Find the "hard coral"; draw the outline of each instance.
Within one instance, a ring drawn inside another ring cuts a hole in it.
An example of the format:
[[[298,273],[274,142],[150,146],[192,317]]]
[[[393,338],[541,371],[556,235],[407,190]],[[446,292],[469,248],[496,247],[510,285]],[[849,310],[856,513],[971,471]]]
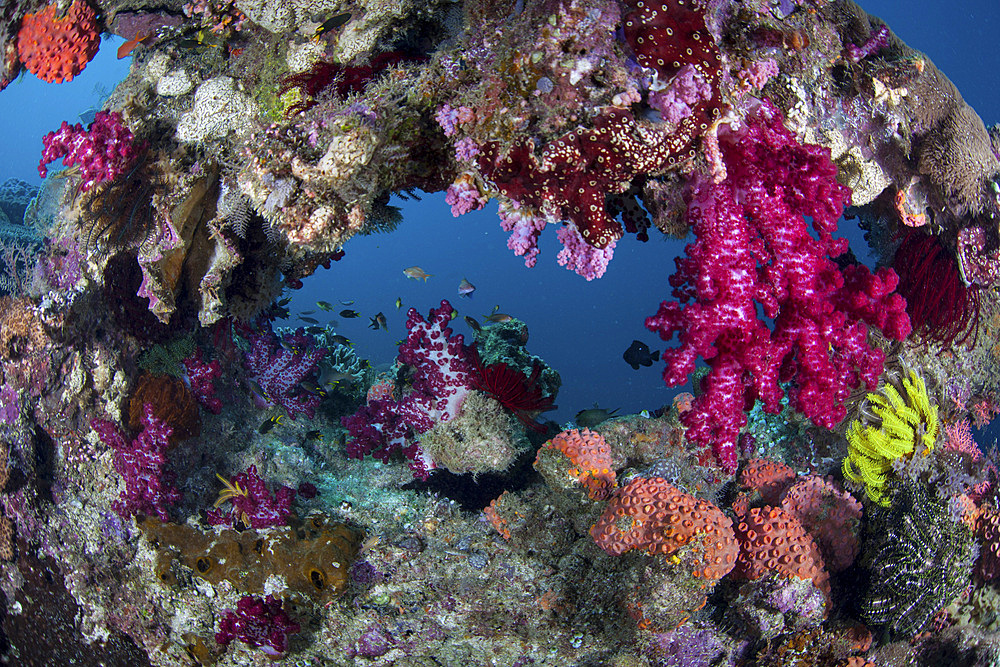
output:
[[[750,509],[735,528],[735,534],[740,546],[739,558],[734,571],[734,577],[755,580],[774,572],[782,576],[809,580],[829,598],[830,592],[829,576],[824,567],[823,559],[815,542],[798,521],[782,509],[770,507]]]
[[[28,70],[44,81],[59,83],[72,80],[96,55],[100,45],[100,35],[95,12],[84,0],[75,0],[61,16],[59,3],[54,2],[38,12],[24,15],[18,35],[17,46],[19,57]]]
[[[686,554],[693,566],[692,575],[713,582],[729,573],[736,564],[738,548],[734,535],[731,520],[714,505],[683,492],[667,483],[663,478],[642,479],[637,477],[619,490],[590,532],[596,543],[609,554],[619,555],[634,549],[642,550],[651,555],[672,555],[685,547],[689,549]]]
[[[985,506],[979,509],[975,522],[974,530],[980,545],[980,551],[975,572],[981,581],[990,581],[1000,575],[1000,513],[995,507]]]
[[[567,476],[584,487],[592,500],[602,500],[607,498],[615,488],[616,473],[612,467],[610,448],[602,435],[584,427],[581,431],[575,429],[561,432],[542,446],[538,452],[535,464],[536,470],[545,459],[555,456],[557,452],[562,455],[562,466]]]
[[[739,486],[758,492],[764,504],[775,506],[780,502],[781,496],[795,481],[796,475],[794,469],[778,461],[767,459],[752,459],[746,463],[739,475]]]
[[[860,551],[859,534],[863,507],[852,495],[838,488],[831,482],[812,474],[795,483],[784,495],[780,505],[788,514],[798,520],[817,542],[827,568],[831,572],[839,572],[852,564]]]

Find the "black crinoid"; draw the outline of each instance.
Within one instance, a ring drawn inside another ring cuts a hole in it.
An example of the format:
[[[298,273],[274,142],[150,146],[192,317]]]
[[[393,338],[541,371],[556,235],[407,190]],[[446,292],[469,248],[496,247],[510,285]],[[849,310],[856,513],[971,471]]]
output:
[[[80,241],[89,252],[99,251],[105,254],[138,246],[147,238],[154,228],[155,214],[152,202],[154,184],[147,158],[145,151],[137,157],[129,169],[114,179],[100,183],[82,194],[80,221]]]
[[[882,625],[893,635],[912,636],[923,630],[933,616],[957,597],[969,583],[971,569],[977,555],[974,539],[968,527],[952,519],[946,506],[930,497],[923,484],[907,483],[897,498],[894,507],[878,511],[870,517],[862,564],[869,570],[870,584],[861,601],[862,618],[871,625]]]

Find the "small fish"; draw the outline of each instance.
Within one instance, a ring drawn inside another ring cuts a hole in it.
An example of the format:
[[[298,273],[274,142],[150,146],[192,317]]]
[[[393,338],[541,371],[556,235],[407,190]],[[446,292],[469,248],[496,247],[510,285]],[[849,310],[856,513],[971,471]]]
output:
[[[482,331],[482,326],[473,318],[469,316],[465,316],[464,319],[466,323],[474,332],[478,333]]]
[[[398,310],[402,307],[403,303],[401,297],[397,297],[396,301],[395,302],[395,306]]]
[[[475,291],[476,287],[463,277],[458,287],[458,295],[465,297],[471,297],[472,293]]]
[[[340,301],[341,304],[347,306],[353,305],[355,302],[355,300],[350,300],[348,301]]]
[[[117,58],[122,59],[128,56],[138,45],[151,36],[152,32],[140,32],[119,46],[117,52]]]
[[[332,312],[334,308],[329,302],[323,301],[317,301],[316,304],[320,309],[325,311]]]
[[[619,408],[610,411],[598,407],[595,402],[594,408],[583,410],[577,413],[575,417],[575,421],[578,426],[586,428],[592,428],[612,417],[614,417]]]
[[[637,340],[633,340],[630,346],[623,354],[623,358],[633,369],[638,370],[640,366],[650,367],[654,362],[659,360],[660,353],[659,350],[651,353],[649,347],[644,343]]]
[[[498,312],[500,308],[499,304],[498,304],[494,306],[491,312],[495,313]]]
[[[381,311],[375,316],[370,319],[370,323],[369,328],[375,330],[381,329],[387,331],[387,321],[385,316]]]
[[[335,29],[344,25],[350,21],[352,17],[351,12],[347,12],[335,15],[325,21],[318,26],[315,31],[313,37],[314,40],[318,40],[320,36],[329,31]]]
[[[399,341],[394,342],[394,345],[398,347],[404,343],[404,339],[397,340]]]
[[[322,442],[323,438],[322,431],[318,430],[311,430],[306,432],[305,437],[306,440],[316,440]]]
[[[287,306],[291,301],[291,297],[284,297],[278,301],[278,305],[283,306]]]
[[[340,311],[339,316],[349,319],[352,319],[360,317],[360,314],[354,310],[347,309]]]
[[[423,279],[425,283],[430,276],[431,278],[433,274],[426,273],[423,269],[418,266],[413,266],[403,270],[404,275],[408,278],[416,280]]]
[[[318,325],[319,321],[314,318],[305,316],[300,314],[298,317],[299,320],[308,324],[314,325]]]
[[[648,409],[643,409],[643,410],[639,412],[639,416],[643,418],[650,419],[651,417],[650,413]]]
[[[86,126],[90,126],[93,122],[95,118],[98,109],[92,107],[80,113],[79,116],[80,121]]]
[[[450,320],[454,320],[457,316],[458,315],[457,311],[453,310],[452,309],[450,316]]]
[[[265,434],[269,432],[275,425],[281,424],[282,415],[276,415],[265,420],[261,425],[258,430],[260,434]]]
[[[326,338],[331,342],[340,345],[348,346],[348,347],[352,346],[352,342],[345,336],[339,334],[335,334]]]
[[[213,34],[205,30],[200,30],[191,37],[178,41],[177,44],[182,48],[192,49],[200,47],[221,48],[221,44],[217,42]]]
[[[502,323],[510,321],[514,318],[508,314],[495,312],[493,314],[484,316],[484,321],[492,323]]]
[[[324,397],[326,396],[326,392],[320,385],[313,381],[308,380],[300,382],[300,387],[307,393]]]
[[[325,386],[337,387],[342,383],[352,384],[356,382],[355,377],[351,374],[340,371],[330,370],[322,374],[321,381]]]
[[[322,333],[326,331],[326,328],[321,326],[310,326],[305,328],[306,333],[312,334],[314,335]]]
[[[304,315],[312,315],[316,313],[316,311],[314,310],[307,310],[309,311],[304,311],[301,313],[299,314]]]

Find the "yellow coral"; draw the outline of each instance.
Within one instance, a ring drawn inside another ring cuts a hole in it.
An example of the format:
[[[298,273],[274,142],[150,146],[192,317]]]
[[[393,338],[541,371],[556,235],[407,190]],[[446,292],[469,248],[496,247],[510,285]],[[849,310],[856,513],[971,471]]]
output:
[[[930,404],[925,385],[922,379],[912,371],[902,381],[901,386],[887,385],[880,394],[868,393],[869,412],[851,424],[847,434],[849,449],[843,463],[843,473],[847,479],[864,485],[868,497],[882,506],[889,507],[888,486],[893,461],[902,457],[910,458],[919,442],[924,456],[932,449],[937,439],[939,426],[936,406]]]

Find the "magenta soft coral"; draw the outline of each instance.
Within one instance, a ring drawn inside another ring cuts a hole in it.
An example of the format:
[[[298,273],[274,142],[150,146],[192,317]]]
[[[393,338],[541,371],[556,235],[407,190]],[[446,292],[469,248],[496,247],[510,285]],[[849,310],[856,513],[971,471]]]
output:
[[[129,442],[121,430],[107,420],[95,419],[90,423],[104,443],[114,450],[113,466],[125,481],[126,487],[114,505],[115,512],[124,517],[139,515],[155,515],[163,521],[169,520],[168,506],[181,500],[181,492],[173,485],[174,475],[165,470],[166,462],[165,452],[169,446],[172,430],[166,423],[155,416],[151,404],[145,404],[141,419],[143,429],[133,441]]]
[[[227,646],[235,639],[239,639],[250,647],[259,648],[272,659],[279,659],[288,651],[288,636],[300,632],[300,625],[294,622],[282,608],[282,602],[269,595],[264,599],[247,595],[238,600],[236,611],[227,610],[220,621],[220,627],[215,636],[216,642],[222,646]]]
[[[399,451],[408,459],[416,477],[425,479],[434,465],[421,450],[414,437],[426,431],[437,423],[450,421],[458,412],[469,390],[471,365],[468,353],[461,334],[454,335],[448,325],[454,308],[444,299],[438,308],[431,310],[426,320],[412,307],[408,312],[407,326],[410,332],[399,348],[398,362],[410,366],[413,370],[411,390],[398,400],[373,400],[350,416],[342,418],[342,424],[351,433],[346,447],[348,455],[354,458],[362,458],[368,454],[387,463],[393,453]]]
[[[132,133],[121,121],[121,115],[116,112],[98,111],[88,129],[84,130],[82,124],[70,125],[64,120],[58,130],[47,134],[43,139],[43,150],[38,170],[41,177],[45,178],[47,174],[47,164],[62,157],[64,166],[80,165],[81,190],[86,191],[97,184],[115,179],[130,168],[144,148],[142,143],[136,141]]]
[[[256,467],[252,464],[247,470],[234,476],[231,480],[223,480],[226,486],[216,503],[216,508],[207,512],[207,522],[211,525],[224,525],[235,528],[239,522],[246,528],[261,529],[276,526],[286,525],[295,493],[290,487],[280,486],[273,495],[257,472]],[[228,500],[232,504],[228,510],[219,507]]]
[[[784,390],[779,383],[794,381],[788,396],[794,408],[829,429],[845,417],[844,400],[861,381],[873,388],[883,367],[884,354],[867,344],[868,325],[881,328],[889,338],[902,339],[911,332],[902,297],[893,293],[898,277],[888,268],[873,274],[857,264],[842,270],[831,260],[846,250],[846,240],[831,237],[851,191],[836,181],[836,170],[825,148],[800,144],[771,105],[764,103],[753,113],[741,130],[719,136],[729,176],[721,184],[696,176],[687,193],[688,217],[697,239],[676,262],[678,270],[669,280],[678,301],[663,302],[656,315],[646,319],[646,326],[669,342],[678,333],[681,346],[665,350],[664,382],[669,386],[683,385],[694,370],[697,357],[703,357],[710,369],[692,406],[681,418],[691,442],[710,447],[726,471],[734,472],[737,464],[736,440],[746,421],[745,408],[758,398],[768,412],[778,413]],[[758,315],[757,306],[774,323],[770,328]],[[815,236],[811,234],[805,219],[811,217]]]

